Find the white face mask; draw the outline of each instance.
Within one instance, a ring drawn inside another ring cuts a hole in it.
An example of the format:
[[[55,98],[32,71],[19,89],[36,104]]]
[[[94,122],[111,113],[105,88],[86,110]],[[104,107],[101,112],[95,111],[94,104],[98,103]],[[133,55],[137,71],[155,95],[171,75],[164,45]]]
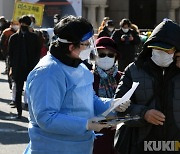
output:
[[[125,34],[126,33],[129,31],[129,28],[122,28],[122,30]]]
[[[97,56],[97,49],[95,44],[94,37],[89,38],[88,40],[90,44],[86,49],[81,51],[79,55],[79,58],[82,60],[90,59],[90,53],[91,53],[95,56]]]
[[[107,28],[111,33],[114,29],[115,28]]]
[[[16,31],[21,27],[18,25],[12,25],[12,28]]]
[[[58,19],[54,19],[54,22],[55,24],[58,23]]]
[[[108,70],[113,67],[115,61],[115,57],[111,58],[110,58],[106,56],[107,57],[101,58],[97,57],[95,63],[96,61],[96,65],[102,69],[104,70]]]
[[[34,28],[35,23],[33,22],[30,23],[32,24],[28,27]]]
[[[173,62],[174,52],[173,54],[169,54],[163,51],[155,49],[152,49],[152,57],[151,58],[153,62],[157,65],[161,67],[167,67]]]
[[[79,58],[82,60],[90,59],[90,54],[93,49],[94,48],[88,48],[86,49],[81,51],[79,55]]]

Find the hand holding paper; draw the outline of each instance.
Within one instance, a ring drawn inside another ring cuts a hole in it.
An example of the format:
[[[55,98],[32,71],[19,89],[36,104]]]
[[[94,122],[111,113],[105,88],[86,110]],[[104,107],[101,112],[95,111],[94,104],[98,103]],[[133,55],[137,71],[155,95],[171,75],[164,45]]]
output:
[[[130,98],[136,89],[139,84],[139,82],[133,82],[132,87],[122,98],[119,98],[119,100],[114,102],[114,103],[111,104],[110,108],[105,111],[105,112],[101,115],[106,116],[112,111],[120,105],[125,102],[130,100]]]
[[[114,111],[123,112],[130,106],[131,101],[129,100],[125,102],[121,102],[119,103],[120,105],[114,109],[116,110]],[[114,99],[113,103],[118,103],[118,101],[121,101],[121,98],[116,98],[118,99]]]

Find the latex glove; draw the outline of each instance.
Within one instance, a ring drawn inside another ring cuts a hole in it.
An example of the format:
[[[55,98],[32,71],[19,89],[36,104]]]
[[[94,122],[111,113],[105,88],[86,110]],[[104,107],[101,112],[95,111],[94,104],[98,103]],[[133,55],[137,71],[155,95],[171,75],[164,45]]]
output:
[[[122,112],[124,112],[130,105],[131,101],[129,99],[128,101],[121,103],[117,108],[116,106],[115,111]],[[115,100],[110,103],[119,103],[117,102],[121,100],[121,98],[116,98],[118,99],[113,99]]]
[[[93,119],[89,119],[87,122],[86,127],[87,130],[93,130],[97,132],[99,132],[101,129],[106,128],[112,127],[108,124],[99,124],[99,123],[94,121],[94,118],[91,118]]]

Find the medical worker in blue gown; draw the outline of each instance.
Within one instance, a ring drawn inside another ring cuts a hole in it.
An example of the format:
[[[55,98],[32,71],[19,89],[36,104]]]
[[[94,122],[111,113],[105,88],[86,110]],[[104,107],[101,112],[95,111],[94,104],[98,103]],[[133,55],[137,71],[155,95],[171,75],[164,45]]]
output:
[[[29,133],[30,141],[24,153],[27,154],[92,154],[93,144],[95,136],[93,131],[100,131],[101,129],[109,127],[107,124],[92,123],[92,118],[101,114],[110,106],[113,101],[104,102],[94,94],[92,83],[93,83],[93,75],[83,63],[79,56],[80,52],[84,52],[90,44],[90,40],[93,35],[93,27],[87,20],[81,17],[68,16],[61,19],[54,29],[58,35],[58,40],[51,45],[50,49],[50,53],[40,60],[40,61],[34,69],[29,75],[27,81],[26,90],[27,100],[29,108],[30,117],[29,126]],[[121,111],[125,110],[128,106],[130,104],[126,102],[115,110]]]

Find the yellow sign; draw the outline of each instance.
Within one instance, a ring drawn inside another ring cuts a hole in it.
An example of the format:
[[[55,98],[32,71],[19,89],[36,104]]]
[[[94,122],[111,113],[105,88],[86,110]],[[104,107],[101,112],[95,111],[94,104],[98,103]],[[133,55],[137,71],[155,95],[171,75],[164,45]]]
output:
[[[32,15],[34,16],[36,20],[36,24],[37,26],[41,26],[42,24],[43,16],[44,8],[44,4],[37,4],[29,3],[21,2],[17,1],[15,4],[14,9],[13,19],[14,21],[18,21],[19,19],[22,15]]]

